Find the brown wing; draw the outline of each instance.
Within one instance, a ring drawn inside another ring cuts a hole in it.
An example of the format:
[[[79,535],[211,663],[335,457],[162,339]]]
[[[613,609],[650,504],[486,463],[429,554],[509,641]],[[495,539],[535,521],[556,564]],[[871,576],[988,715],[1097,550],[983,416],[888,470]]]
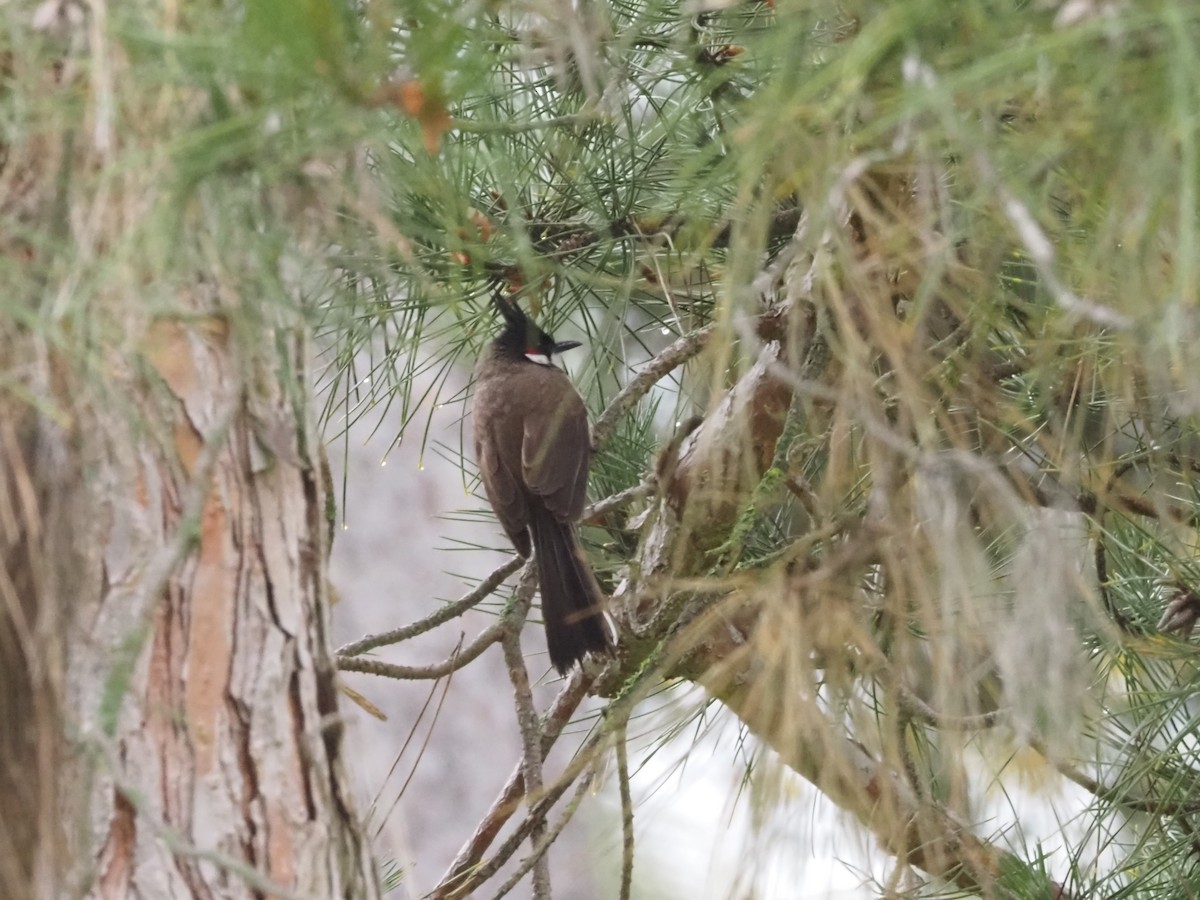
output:
[[[590,438],[586,410],[580,397],[563,375],[561,398],[557,404],[528,415],[525,421],[521,456],[525,483],[531,492],[542,498],[547,508],[561,520],[575,522],[581,516],[585,503],[590,450]]]
[[[483,441],[477,436],[475,446],[477,459],[488,498],[504,530],[521,556],[529,557],[531,550],[528,529],[528,511],[525,499],[518,485],[515,475],[503,463],[497,449],[502,435],[495,435],[492,440]]]

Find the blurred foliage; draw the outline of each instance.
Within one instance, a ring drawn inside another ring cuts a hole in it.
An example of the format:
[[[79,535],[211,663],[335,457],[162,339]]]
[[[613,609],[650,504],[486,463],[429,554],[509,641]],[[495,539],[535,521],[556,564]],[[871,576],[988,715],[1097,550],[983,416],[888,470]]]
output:
[[[787,439],[727,530],[731,537],[691,575],[765,586],[787,563],[819,570],[870,523],[885,529],[858,566],[804,599],[826,624],[847,609],[850,626],[802,633],[821,714],[907,775],[915,791],[972,821],[981,799],[966,786],[975,765],[1000,784],[1017,745],[1033,747],[1092,797],[1053,853],[990,821],[976,829],[1028,863],[1001,876],[1014,896],[1038,896],[1047,870],[1075,896],[1170,897],[1200,890],[1195,848],[1200,775],[1193,643],[1157,632],[1163,608],[1199,591],[1200,243],[1200,5],[1182,0],[736,2],[617,0],[607,4],[422,0],[249,0],[245,4],[111,5],[98,39],[70,23],[95,14],[69,3],[6,7],[1,102],[5,228],[0,253],[6,334],[34,328],[94,374],[135,351],[138,331],[111,301],[138,285],[139,316],[174,315],[174,295],[207,278],[236,301],[235,336],[253,342],[267,320],[315,334],[325,434],[343,440],[349,423],[399,407],[404,439],[426,441],[425,416],[436,403],[466,404],[460,378],[494,330],[487,299],[498,284],[562,336],[586,340],[572,373],[597,414],[640,366],[677,338],[717,325],[706,354],[673,374],[623,424],[594,466],[594,500],[634,485],[655,468],[654,445],[690,414],[705,414],[759,354],[743,323],[773,302],[809,308],[830,362],[811,373],[787,359],[796,390]],[[588,529],[610,584],[637,555],[640,537],[612,519]],[[904,685],[945,719],[898,712],[895,685]],[[963,732],[946,723],[975,715],[989,726]],[[762,274],[792,258],[765,291]],[[440,447],[471,471],[458,446]],[[912,892],[951,890],[936,879]]]
[[[885,507],[899,529],[934,515],[952,516],[940,546],[937,529],[886,552],[840,592],[877,616],[879,645],[927,698],[965,715],[1006,708],[1020,733],[1061,727],[1070,732],[1037,739],[1054,761],[1091,759],[1117,778],[1071,839],[1106,862],[1061,868],[1058,857],[1012,843],[1029,863],[1000,877],[1018,897],[1050,890],[1042,866],[1084,895],[1133,889],[1137,866],[1171,863],[1174,879],[1191,877],[1184,839],[1147,841],[1145,824],[1113,798],[1135,785],[1182,800],[1192,789],[1189,645],[1152,634],[1168,595],[1164,578],[1195,587],[1196,421],[1200,391],[1196,266],[1197,10],[1190,4],[932,2],[683,4],[645,0],[580,7],[566,20],[546,6],[411,4],[393,31],[398,77],[419,84],[423,96],[370,161],[389,235],[381,255],[379,221],[335,252],[355,299],[328,307],[330,413],[342,424],[394,401],[417,428],[430,402],[455,402],[441,387],[452,366],[469,366],[492,331],[486,300],[495,284],[520,297],[549,327],[585,337],[589,353],[573,371],[597,413],[637,367],[675,338],[714,322],[722,327],[713,348],[654,396],[656,409],[595,462],[595,497],[628,487],[653,468],[652,440],[730,386],[758,352],[733,323],[762,307],[755,279],[789,249],[812,262],[810,298],[834,363],[820,374],[830,393],[794,412],[801,424],[741,513],[711,572],[761,572],[797,553],[819,566],[848,535],[846,524]],[[962,793],[966,748],[909,719],[915,782],[966,816],[974,801]],[[832,717],[846,716],[869,745],[888,745],[890,724],[867,740],[856,695],[835,673],[859,678],[862,663],[837,663],[820,644]],[[609,566],[637,556],[636,536],[610,525],[593,552]],[[1082,497],[1086,519],[1035,525],[1015,507],[1069,506]],[[888,463],[904,474],[881,483],[872,428],[906,444]],[[1108,563],[1103,592],[1088,572],[1099,553]],[[957,467],[955,452],[975,457],[991,474]],[[1057,661],[1040,658],[1065,638],[1076,643]],[[444,103],[449,127],[420,112]],[[799,507],[783,487],[811,489]],[[1055,613],[1020,619],[1040,602]]]

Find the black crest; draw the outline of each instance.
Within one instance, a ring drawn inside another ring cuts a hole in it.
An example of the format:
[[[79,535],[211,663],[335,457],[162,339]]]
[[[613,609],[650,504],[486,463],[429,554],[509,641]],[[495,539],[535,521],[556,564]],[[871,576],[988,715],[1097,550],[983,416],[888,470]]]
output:
[[[493,305],[498,309],[506,326],[497,339],[500,344],[522,353],[537,352],[548,358],[557,351],[553,338],[535,324],[513,300],[504,296],[498,288],[492,295]]]
[[[500,313],[508,327],[522,334],[529,323],[528,318],[515,301],[505,296],[500,289],[496,288],[492,295],[492,303]]]

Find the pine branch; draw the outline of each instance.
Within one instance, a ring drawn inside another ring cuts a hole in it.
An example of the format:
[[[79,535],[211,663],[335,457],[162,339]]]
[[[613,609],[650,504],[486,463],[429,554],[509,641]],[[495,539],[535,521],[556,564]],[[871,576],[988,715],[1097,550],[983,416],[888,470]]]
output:
[[[380,647],[398,643],[427,632],[475,607],[478,603],[491,594],[510,576],[522,567],[525,561],[519,557],[514,556],[483,579],[478,586],[458,600],[444,606],[429,616],[414,623],[376,635],[368,635],[340,648],[336,652],[339,662],[358,656]]]

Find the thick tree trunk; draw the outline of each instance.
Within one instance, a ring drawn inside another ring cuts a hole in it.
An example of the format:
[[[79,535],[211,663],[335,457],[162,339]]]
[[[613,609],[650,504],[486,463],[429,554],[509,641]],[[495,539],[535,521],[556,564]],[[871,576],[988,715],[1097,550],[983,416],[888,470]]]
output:
[[[81,742],[75,785],[90,801],[73,856],[87,865],[78,873],[87,896],[100,898],[264,897],[370,898],[379,894],[370,860],[358,830],[341,769],[341,728],[326,630],[326,562],[328,535],[323,508],[325,494],[310,423],[302,419],[308,394],[301,340],[270,329],[256,330],[251,340],[235,338],[219,314],[152,324],[143,341],[145,372],[130,377],[131,422],[109,430],[94,472],[103,557],[98,562],[103,587],[94,607],[78,612],[67,686]]]
[[[377,898],[376,874],[349,800],[327,627],[325,488],[311,413],[305,319],[253,282],[267,272],[276,288],[281,243],[255,244],[257,216],[280,222],[271,191],[238,193],[236,172],[206,196],[182,169],[190,139],[211,123],[205,95],[183,77],[160,82],[158,65],[127,56],[120,35],[159,33],[172,42],[192,16],[151,6],[130,8],[119,30],[109,31],[108,6],[47,2],[26,22],[40,37],[4,56],[4,87],[27,118],[0,145],[0,261],[9,278],[0,312],[0,717],[0,897],[9,900],[83,897],[158,900],[256,897]]]
[[[63,831],[59,826],[57,787],[63,748],[61,729],[64,635],[71,600],[85,593],[77,536],[81,495],[78,485],[78,466],[66,451],[64,430],[47,417],[37,415],[29,405],[0,390],[0,895],[8,900],[27,900],[52,895],[56,874],[63,862]],[[0,349],[0,360],[7,371],[19,370],[16,356]],[[9,345],[0,337],[0,348]]]

